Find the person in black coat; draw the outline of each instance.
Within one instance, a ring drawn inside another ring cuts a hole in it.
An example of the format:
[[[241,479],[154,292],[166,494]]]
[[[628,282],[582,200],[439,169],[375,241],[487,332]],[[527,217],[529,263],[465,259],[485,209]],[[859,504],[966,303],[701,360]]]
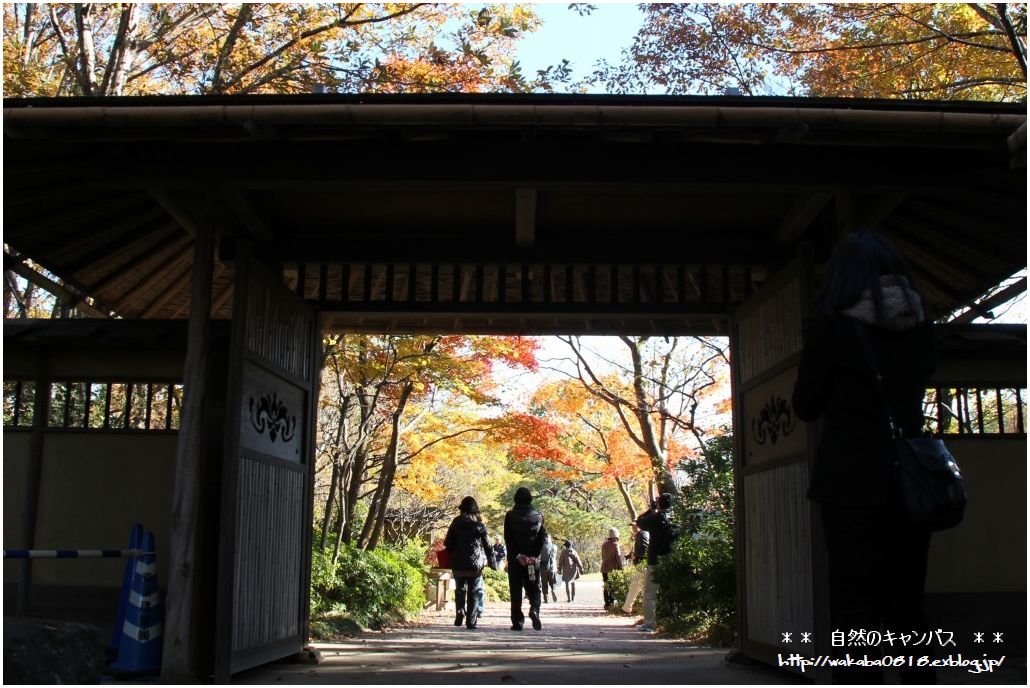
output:
[[[643,531],[647,532],[649,537],[646,558],[648,565],[646,570],[643,591],[643,609],[644,619],[639,629],[646,632],[656,631],[657,626],[656,605],[658,586],[654,577],[654,566],[658,558],[671,552],[673,544],[677,537],[677,530],[671,519],[672,497],[671,493],[662,493],[648,511],[638,517],[636,524]]]
[[[931,531],[911,524],[905,511],[893,465],[893,440],[883,397],[906,436],[917,436],[923,431],[923,400],[935,363],[934,337],[920,297],[913,285],[903,259],[875,233],[855,233],[844,240],[831,259],[826,281],[807,327],[792,403],[797,417],[808,422],[823,420],[808,497],[819,504],[827,543],[831,623],[834,631],[880,631],[881,623],[894,632],[927,629],[922,607]],[[834,671],[834,682],[883,682],[882,669],[853,667]],[[902,681],[933,682],[932,669],[903,670]],[[873,367],[878,368],[884,392],[878,384]],[[863,342],[868,342],[872,363]]]
[[[456,583],[455,596],[456,611],[455,626],[461,626],[464,619],[468,629],[476,629],[479,613],[479,601],[476,591],[484,567],[488,565],[496,570],[496,564],[486,529],[478,517],[480,509],[474,497],[468,496],[462,500],[459,508],[460,514],[451,522],[444,540],[444,546],[451,551],[452,575]]]
[[[521,631],[525,620],[522,610],[523,588],[529,597],[530,605],[529,617],[535,630],[541,630],[540,610],[541,598],[539,559],[546,540],[547,533],[542,515],[532,507],[532,495],[526,487],[519,487],[514,496],[514,508],[506,513],[504,523],[504,539],[508,554],[508,572],[511,606],[512,630]]]

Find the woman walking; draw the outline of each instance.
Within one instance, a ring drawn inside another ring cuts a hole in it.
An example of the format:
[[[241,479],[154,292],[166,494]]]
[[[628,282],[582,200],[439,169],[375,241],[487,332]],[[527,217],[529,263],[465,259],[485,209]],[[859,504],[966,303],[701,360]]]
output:
[[[894,468],[894,443],[887,416],[892,415],[906,436],[919,436],[923,427],[922,401],[935,365],[934,339],[921,299],[910,280],[904,260],[875,233],[855,233],[843,241],[829,263],[827,278],[808,324],[793,400],[796,416],[807,421],[824,420],[808,497],[819,504],[827,542],[831,623],[834,629],[880,631],[882,623],[892,632],[928,631],[922,607],[931,530],[912,524],[903,504]],[[834,670],[833,682],[883,682],[883,671],[877,668],[849,667]],[[902,682],[934,682],[934,669],[903,668]]]
[[[480,612],[477,590],[481,587],[482,569],[486,566],[496,569],[496,564],[485,526],[478,520],[479,508],[475,498],[468,496],[462,500],[459,509],[459,514],[450,525],[443,544],[451,553],[452,575],[456,583],[455,595],[456,613],[454,626],[462,626],[463,620],[468,629],[475,629]]]
[[[619,543],[619,531],[613,526],[608,532],[608,536],[601,548],[601,571],[603,583],[604,608],[608,609],[614,602],[614,597],[608,585],[608,575],[610,571],[623,569],[623,556]]]
[[[564,582],[568,602],[574,601],[575,597],[575,580],[580,577],[583,571],[583,566],[581,561],[571,542],[566,540],[563,545],[563,549],[559,557],[558,570]]]

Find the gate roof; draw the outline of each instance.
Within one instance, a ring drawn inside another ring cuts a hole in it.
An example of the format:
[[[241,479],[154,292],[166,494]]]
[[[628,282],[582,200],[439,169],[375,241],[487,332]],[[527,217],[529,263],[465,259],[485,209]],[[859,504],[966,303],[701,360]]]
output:
[[[229,318],[235,240],[247,236],[282,263],[288,280],[327,313],[328,325],[354,330],[522,332],[718,332],[733,308],[806,241],[824,258],[843,231],[879,226],[909,258],[924,291],[939,314],[967,304],[1026,264],[1025,105],[744,97],[486,96],[297,96],[5,99],[4,104],[4,212],[5,268],[24,272],[29,258],[66,282],[63,297],[72,304],[89,295],[96,313],[114,312],[126,318],[182,318],[188,315],[193,236],[201,222],[214,221],[222,238],[214,286],[214,315]]]

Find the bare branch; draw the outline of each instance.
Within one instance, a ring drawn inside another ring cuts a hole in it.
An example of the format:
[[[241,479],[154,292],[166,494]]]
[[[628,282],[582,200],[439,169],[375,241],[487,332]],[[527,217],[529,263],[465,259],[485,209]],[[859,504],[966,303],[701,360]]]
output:
[[[213,71],[211,91],[215,93],[222,93],[223,89],[222,78],[222,71],[234,47],[243,28],[249,21],[255,5],[245,3],[240,6],[238,14],[221,48]]]

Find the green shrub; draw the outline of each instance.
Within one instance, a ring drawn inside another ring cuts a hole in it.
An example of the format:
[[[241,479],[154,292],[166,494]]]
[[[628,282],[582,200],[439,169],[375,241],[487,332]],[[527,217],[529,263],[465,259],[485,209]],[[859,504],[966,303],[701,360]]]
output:
[[[677,497],[672,516],[681,531],[671,553],[658,559],[654,575],[659,588],[656,612],[659,622],[666,631],[716,645],[732,645],[735,637],[736,596],[732,438],[727,432],[706,442],[702,459],[683,463],[688,482]]]
[[[653,569],[658,589],[656,612],[659,622],[666,631],[678,635],[683,635],[715,645],[733,644],[735,633],[735,561],[732,531],[713,523],[702,533],[684,533],[676,542],[671,553],[658,559]]]
[[[607,586],[614,599],[613,605],[608,611],[613,613],[617,612],[621,613],[621,609],[625,603],[629,588],[629,584],[636,572],[636,568],[631,565],[627,565],[624,569],[619,570],[615,570],[608,572],[608,579]]]
[[[342,545],[336,567],[332,566],[332,550],[315,548],[312,559],[311,610],[313,619],[332,616],[344,616],[365,627],[378,628],[391,621],[402,620],[418,614],[423,607],[427,577],[424,568],[409,563],[424,558],[424,551],[417,558],[414,548],[403,547],[399,550],[384,548],[371,551],[361,550],[349,545]]]
[[[486,590],[486,599],[489,601],[510,601],[510,590],[506,571],[496,571],[489,568],[483,569],[484,582]]]

